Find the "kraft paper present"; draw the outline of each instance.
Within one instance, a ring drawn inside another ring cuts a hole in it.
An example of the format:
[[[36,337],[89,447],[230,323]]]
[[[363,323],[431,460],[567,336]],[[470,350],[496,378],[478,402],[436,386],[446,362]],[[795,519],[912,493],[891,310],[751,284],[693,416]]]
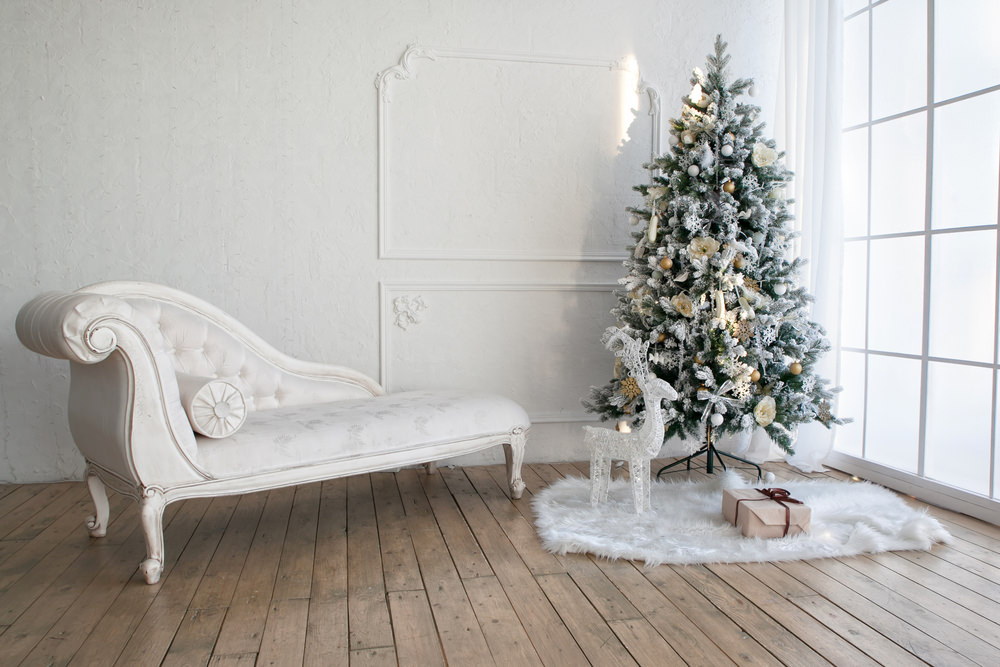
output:
[[[782,489],[763,489],[742,488],[724,490],[722,508],[725,519],[739,527],[744,537],[778,538],[786,535],[791,536],[810,530],[811,509],[803,504],[799,504]],[[786,534],[786,515],[788,520]]]

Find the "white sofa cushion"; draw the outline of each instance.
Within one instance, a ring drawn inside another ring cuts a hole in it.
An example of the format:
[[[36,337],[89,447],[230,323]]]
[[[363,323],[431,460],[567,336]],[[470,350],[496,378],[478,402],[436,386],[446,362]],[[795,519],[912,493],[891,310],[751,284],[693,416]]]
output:
[[[246,402],[242,393],[233,383],[220,378],[210,378],[178,373],[177,378],[181,402],[194,432],[210,438],[221,438],[230,436],[238,430],[244,422],[247,414]]]
[[[412,391],[376,397],[250,412],[241,430],[226,438],[210,440],[199,437],[198,464],[218,478],[233,477],[298,467],[306,465],[425,447],[476,437],[509,433],[513,425],[530,426],[528,416],[518,404],[501,396],[455,391]]]

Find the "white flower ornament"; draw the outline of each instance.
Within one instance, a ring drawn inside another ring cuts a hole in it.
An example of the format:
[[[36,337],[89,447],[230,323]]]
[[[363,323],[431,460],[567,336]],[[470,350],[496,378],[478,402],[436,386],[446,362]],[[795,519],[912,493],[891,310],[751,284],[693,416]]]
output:
[[[776,404],[774,398],[770,396],[764,396],[757,404],[754,410],[754,416],[757,422],[760,426],[765,427],[769,425],[773,422],[776,415]]]
[[[777,151],[762,142],[758,142],[753,145],[751,160],[756,167],[765,167],[774,163],[777,159]]]

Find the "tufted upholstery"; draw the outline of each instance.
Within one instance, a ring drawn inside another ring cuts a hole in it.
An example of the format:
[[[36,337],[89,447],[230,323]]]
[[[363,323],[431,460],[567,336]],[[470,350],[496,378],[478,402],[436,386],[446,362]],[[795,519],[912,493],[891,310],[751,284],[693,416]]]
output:
[[[163,338],[167,356],[171,359],[175,372],[204,377],[226,379],[235,385],[244,396],[249,411],[261,410],[333,400],[360,395],[356,392],[333,391],[327,384],[318,385],[306,379],[283,372],[250,348],[232,332],[194,312],[181,306],[144,297],[124,299],[157,326]]]

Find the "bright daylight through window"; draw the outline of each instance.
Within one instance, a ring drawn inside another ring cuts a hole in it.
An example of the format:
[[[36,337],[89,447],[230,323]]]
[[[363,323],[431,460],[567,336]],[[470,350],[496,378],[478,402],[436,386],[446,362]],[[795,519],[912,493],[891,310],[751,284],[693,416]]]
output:
[[[856,420],[839,431],[835,450],[979,495],[1000,499],[1000,452],[998,448],[998,207],[1000,172],[1000,52],[994,32],[1000,23],[1000,3],[995,0],[845,0],[844,57],[843,157],[845,234],[840,383],[844,388],[838,413]]]

